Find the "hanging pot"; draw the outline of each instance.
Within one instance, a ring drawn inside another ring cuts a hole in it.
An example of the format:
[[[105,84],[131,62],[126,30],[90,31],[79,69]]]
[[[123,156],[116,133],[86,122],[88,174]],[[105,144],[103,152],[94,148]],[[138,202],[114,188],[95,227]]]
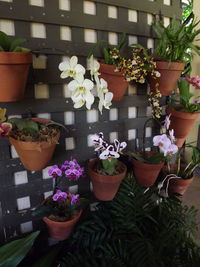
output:
[[[193,177],[192,177],[188,179],[170,179],[169,184],[169,193],[177,193],[181,195],[183,195],[187,190],[189,186],[192,182],[193,181]]]
[[[118,174],[114,175],[104,175],[97,173],[94,169],[98,162],[98,159],[91,159],[88,164],[89,172],[92,182],[94,195],[95,195],[97,199],[104,201],[109,201],[113,199],[119,188],[121,182],[124,178],[126,174],[127,168],[125,164],[118,160],[120,167],[121,170],[122,168],[122,172]]]
[[[26,84],[30,65],[32,61],[32,56],[30,52],[0,52],[0,102],[14,102],[23,99]]]
[[[123,75],[122,72],[115,72],[116,66],[114,65],[110,65],[102,63],[100,63],[100,67],[99,71],[100,71],[101,75],[100,77],[106,80],[108,84],[108,87],[109,91],[113,93],[113,101],[118,101],[122,99],[126,91],[128,86],[128,82],[125,80]]]
[[[159,71],[161,75],[161,76],[154,79],[150,74],[148,77],[148,82],[152,91],[154,91],[157,89],[160,91],[163,96],[167,96],[171,95],[172,91],[175,89],[177,81],[181,75],[182,71],[184,70],[184,66],[185,66],[183,62],[168,62],[156,61],[156,71]],[[155,85],[158,84],[158,86]]]
[[[17,140],[12,137],[9,137],[9,139],[10,143],[14,146],[25,168],[32,171],[38,171],[43,169],[47,166],[53,155],[56,145],[58,142],[60,136],[60,132],[59,130],[57,134],[51,141],[51,142],[44,141],[40,142],[29,142]],[[31,119],[35,121],[45,124],[52,122],[51,120],[36,118]]]
[[[69,237],[78,221],[82,213],[82,209],[75,217],[68,221],[60,222],[54,221],[48,218],[49,217],[44,217],[43,220],[46,224],[48,228],[49,234],[50,237],[60,241],[67,239]]]
[[[148,187],[152,186],[155,182],[164,164],[164,162],[162,162],[158,164],[150,164],[144,163],[134,158],[132,158],[133,169],[135,176],[136,179],[139,185],[144,187]]]
[[[200,115],[200,112],[196,113],[188,113],[174,110],[174,109],[169,108],[168,107],[166,111],[168,115],[171,114],[170,121],[171,119],[170,129],[174,129],[174,135],[176,138],[177,139],[176,144],[178,147],[182,147],[182,146],[191,130],[197,117]]]

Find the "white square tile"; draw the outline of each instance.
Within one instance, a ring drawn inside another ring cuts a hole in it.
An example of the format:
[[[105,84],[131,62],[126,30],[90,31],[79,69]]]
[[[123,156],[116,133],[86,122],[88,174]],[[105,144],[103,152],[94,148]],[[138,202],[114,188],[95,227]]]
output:
[[[148,106],[147,105],[146,114],[147,118],[148,117],[152,116],[152,107]]]
[[[128,43],[129,45],[133,44],[137,44],[138,42],[138,37],[134,35],[128,35]]]
[[[38,6],[43,7],[44,5],[44,0],[29,0],[29,5]]]
[[[136,118],[137,116],[137,108],[135,107],[129,107],[128,110],[128,118]]]
[[[33,231],[33,226],[32,221],[30,221],[20,224],[20,227],[21,233],[27,233]]]
[[[90,189],[91,193],[93,190],[93,185],[91,181],[90,183]]]
[[[64,98],[70,98],[71,97],[71,93],[68,88],[68,84],[63,84],[63,92]]]
[[[108,17],[110,18],[117,19],[118,15],[118,10],[116,6],[108,6]]]
[[[129,129],[128,132],[128,140],[132,140],[136,139],[136,129]]]
[[[66,150],[71,150],[75,149],[75,141],[73,137],[68,137],[70,138],[65,138],[65,144]]]
[[[8,116],[8,119],[15,118],[23,118],[21,117],[23,116],[19,115],[12,114]]]
[[[2,31],[6,33],[7,35],[14,36],[15,34],[15,32],[14,21],[10,20],[2,19],[0,19],[0,31]]]
[[[75,121],[75,113],[72,111],[66,111],[68,112],[64,112],[64,124],[67,125],[73,125]]]
[[[146,149],[145,147],[145,151],[151,151],[151,147],[147,147]]]
[[[47,84],[35,84],[35,98],[38,99],[48,99],[49,97],[49,88]]]
[[[33,68],[36,69],[46,69],[47,65],[47,56],[45,55],[32,55],[33,61]]]
[[[42,177],[43,179],[47,179],[52,178],[48,173],[49,169],[53,166],[49,166],[45,168],[42,170]]]
[[[83,4],[83,12],[86,14],[92,15],[96,15],[96,3],[95,3],[92,1],[84,1]]]
[[[146,127],[145,132],[145,137],[151,137],[152,135],[152,128],[150,127]]]
[[[93,142],[91,138],[92,135],[93,137],[93,134],[91,134],[87,136],[87,143],[88,147],[93,147],[94,146]]]
[[[49,192],[44,192],[44,199],[48,198],[49,196],[53,195],[53,191],[47,191]]]
[[[70,186],[68,189],[70,193],[75,194],[78,192],[78,185],[72,185],[74,186]]]
[[[165,28],[166,27],[170,24],[170,18],[168,17],[164,17],[163,20]]]
[[[70,0],[59,0],[59,9],[67,11],[71,10],[70,9]]]
[[[171,4],[171,0],[163,0],[164,5],[166,5],[170,6]]]
[[[152,38],[148,38],[147,41],[147,48],[149,49],[153,49],[154,47],[154,39]]]
[[[20,210],[27,209],[31,207],[30,202],[30,197],[28,196],[20,198],[17,199],[17,204],[18,210]]]
[[[150,25],[153,23],[153,15],[149,13],[147,15],[147,24]]]
[[[87,118],[87,122],[89,123],[93,123],[98,121],[98,111],[96,110],[87,110],[86,114]]]
[[[136,95],[137,94],[137,90],[136,86],[129,84],[128,87],[128,95]]]
[[[51,119],[51,114],[49,113],[38,113],[37,116],[38,118],[47,119]]]
[[[18,185],[28,183],[27,171],[20,171],[15,173],[14,174],[14,179],[15,185]]]
[[[113,143],[114,140],[117,139],[118,139],[118,133],[116,132],[110,132],[109,137],[110,142]]]
[[[14,158],[18,158],[19,157],[14,147],[14,146],[11,145],[11,157]]]
[[[109,120],[112,121],[119,119],[118,118],[118,109],[116,108],[111,108],[109,112]]]
[[[118,37],[117,33],[113,32],[109,32],[108,35],[108,41],[110,45],[118,45]]]
[[[96,43],[97,41],[97,34],[95,30],[91,29],[84,29],[84,41],[88,43]]]
[[[138,12],[135,10],[128,10],[128,21],[133,22],[137,22],[138,20]]]
[[[0,1],[5,2],[12,2],[14,0],[0,0]]]
[[[42,23],[31,23],[31,37],[38,38],[46,38],[46,28],[44,24]]]
[[[60,26],[60,39],[62,40],[71,41],[71,28],[67,26]]]

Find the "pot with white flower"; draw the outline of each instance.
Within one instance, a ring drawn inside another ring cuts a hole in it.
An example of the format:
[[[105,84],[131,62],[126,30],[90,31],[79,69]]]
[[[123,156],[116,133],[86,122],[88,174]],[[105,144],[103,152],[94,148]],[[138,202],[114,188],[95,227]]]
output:
[[[171,97],[169,101],[167,110],[167,114],[171,115],[170,120],[171,118],[171,123],[170,128],[173,128],[177,139],[176,143],[178,147],[182,147],[182,146],[191,130],[194,124],[196,119],[199,117],[200,113],[200,101],[198,98],[192,100],[193,96],[190,92],[189,85],[189,84],[193,85],[196,89],[199,89],[200,78],[198,76],[196,77],[188,78],[184,78],[179,81],[178,84],[179,89],[179,93],[172,96]]]
[[[127,168],[125,164],[118,160],[122,151],[126,146],[126,142],[120,143],[116,138],[113,145],[109,145],[104,139],[103,133],[100,133],[91,137],[95,147],[95,151],[99,153],[99,159],[94,159],[90,160],[88,165],[89,171],[90,176],[92,181],[94,195],[95,195],[97,199],[104,201],[108,201],[112,200],[117,192],[121,182],[124,178],[126,174]]]
[[[42,204],[36,208],[33,212],[33,216],[43,218],[43,220],[46,224],[48,228],[50,237],[59,240],[64,240],[68,238],[72,232],[82,213],[83,209],[86,204],[86,200],[81,198],[79,194],[74,194],[69,192],[65,192],[59,189],[60,187],[61,180],[77,180],[83,175],[84,169],[80,167],[76,159],[72,159],[69,161],[65,161],[61,166],[55,165],[48,170],[49,175],[53,178],[53,195],[44,200]],[[64,175],[66,177],[63,179]]]
[[[89,68],[91,79],[85,79],[84,74],[85,76],[86,70],[81,64],[78,64],[78,59],[76,56],[72,56],[69,60],[59,63],[59,68],[62,72],[60,76],[63,79],[69,77],[71,77],[73,80],[68,83],[68,88],[71,93],[71,98],[74,104],[74,108],[80,108],[86,104],[86,108],[90,110],[95,100],[94,87],[95,87],[94,80],[96,84],[97,95],[99,102],[98,108],[101,113],[103,108],[109,109],[112,103],[111,103],[113,96],[112,92],[108,92],[107,86],[107,82],[103,79],[99,79],[100,73],[98,72],[100,65],[92,56],[89,60]]]

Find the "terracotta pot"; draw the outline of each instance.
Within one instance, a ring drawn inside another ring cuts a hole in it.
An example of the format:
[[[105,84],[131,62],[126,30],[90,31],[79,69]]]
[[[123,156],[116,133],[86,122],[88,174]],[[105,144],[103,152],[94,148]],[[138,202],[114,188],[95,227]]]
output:
[[[12,102],[20,100],[23,98],[26,84],[30,65],[32,61],[32,56],[30,52],[0,52],[0,102]]]
[[[128,86],[128,82],[125,80],[123,75],[122,72],[115,72],[116,67],[117,66],[100,63],[100,68],[99,73],[100,71],[101,75],[100,77],[106,80],[108,84],[108,87],[109,91],[113,93],[113,101],[118,101],[122,99],[126,91]]]
[[[52,220],[47,217],[44,217],[43,220],[47,225],[50,237],[56,239],[60,241],[67,239],[69,237],[78,221],[82,213],[82,209],[77,216],[76,216],[72,219],[68,221],[63,222],[59,222],[55,221]]]
[[[52,141],[53,142],[30,142],[20,141],[10,137],[9,138],[10,143],[14,146],[25,168],[32,171],[38,171],[44,169],[48,164],[51,159],[55,149],[56,145],[58,142],[60,135],[60,130],[58,133]],[[46,124],[44,123],[52,122],[52,121],[44,119],[34,118],[32,120],[40,122]]]
[[[108,175],[102,175],[94,171],[95,164],[96,166],[98,162],[98,159],[91,159],[88,164],[89,172],[92,182],[94,195],[95,195],[97,199],[104,201],[109,201],[113,199],[119,188],[121,182],[124,178],[126,174],[127,169],[126,165],[119,161],[119,163],[121,166],[123,170],[124,171],[120,173],[115,175],[110,176]]]
[[[168,96],[172,93],[173,89],[175,89],[177,81],[179,78],[181,74],[184,69],[184,63],[182,62],[173,62],[169,63],[169,62],[156,61],[156,70],[160,72],[161,76],[155,79],[150,76],[148,76],[148,82],[152,91],[154,91],[157,89],[155,88],[159,89],[159,90],[163,96]],[[156,86],[157,82],[159,85],[157,88]]]
[[[171,114],[170,121],[171,119],[170,129],[174,129],[174,134],[177,139],[176,144],[178,147],[182,147],[182,146],[191,130],[196,119],[200,114],[200,112],[196,113],[188,113],[174,110],[170,108],[169,107],[166,111],[168,115]]]
[[[150,164],[144,163],[134,158],[132,158],[133,169],[134,171],[135,177],[139,185],[144,187],[148,187],[152,186],[155,182],[164,164],[164,162],[162,162],[158,164]]]
[[[177,193],[181,195],[182,195],[187,191],[188,187],[191,183],[193,181],[193,177],[189,178],[191,179],[171,179],[169,182],[169,193]]]

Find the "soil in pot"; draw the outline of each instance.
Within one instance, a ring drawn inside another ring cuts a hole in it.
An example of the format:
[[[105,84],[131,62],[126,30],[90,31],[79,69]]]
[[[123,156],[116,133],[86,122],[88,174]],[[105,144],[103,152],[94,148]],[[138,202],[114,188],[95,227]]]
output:
[[[160,91],[163,96],[168,96],[172,94],[173,89],[175,89],[177,81],[179,78],[181,74],[184,69],[184,63],[182,62],[170,62],[172,63],[161,61],[156,61],[156,71],[159,71],[161,75],[161,76],[155,79],[151,76],[148,76],[148,82],[152,91],[154,91],[157,89]],[[157,85],[158,83],[158,87]]]
[[[50,237],[60,241],[67,239],[70,236],[82,213],[82,210],[77,214],[70,220],[62,222],[55,221],[48,218],[49,217],[44,217],[43,220],[47,225]]]
[[[100,68],[99,72],[101,73],[101,78],[105,79],[107,82],[109,91],[113,93],[113,101],[117,101],[121,100],[126,92],[128,86],[128,82],[125,80],[123,75],[122,72],[117,72],[115,71],[116,67],[117,66],[105,64],[104,63],[100,63]]]
[[[29,52],[0,52],[0,102],[14,102],[22,99],[23,98],[27,80],[30,65],[32,61],[32,54]]]
[[[118,190],[122,180],[123,180],[126,174],[127,168],[125,164],[120,161],[119,162],[120,167],[122,171],[118,174],[110,176],[97,173],[95,169],[98,163],[98,159],[91,159],[88,164],[89,172],[92,182],[94,195],[95,195],[97,199],[104,201],[109,201],[113,199]]]
[[[144,163],[134,158],[132,158],[133,169],[134,171],[135,177],[139,185],[144,187],[148,187],[153,186],[164,164],[164,162],[162,162],[158,164],[150,164]]]
[[[53,155],[56,145],[58,142],[60,135],[60,131],[54,129],[54,136],[53,136],[47,141],[26,141],[16,140],[15,135],[11,135],[9,138],[10,143],[14,146],[25,168],[32,171],[38,171],[43,169],[47,166]],[[53,121],[44,119],[34,118],[33,120],[45,124]]]
[[[176,138],[177,139],[176,144],[178,147],[182,147],[182,146],[191,130],[193,126],[196,119],[200,115],[199,111],[198,113],[189,113],[173,110],[175,109],[168,108],[167,111],[167,115],[171,114],[170,121],[171,119],[170,129],[174,129],[174,134]]]

